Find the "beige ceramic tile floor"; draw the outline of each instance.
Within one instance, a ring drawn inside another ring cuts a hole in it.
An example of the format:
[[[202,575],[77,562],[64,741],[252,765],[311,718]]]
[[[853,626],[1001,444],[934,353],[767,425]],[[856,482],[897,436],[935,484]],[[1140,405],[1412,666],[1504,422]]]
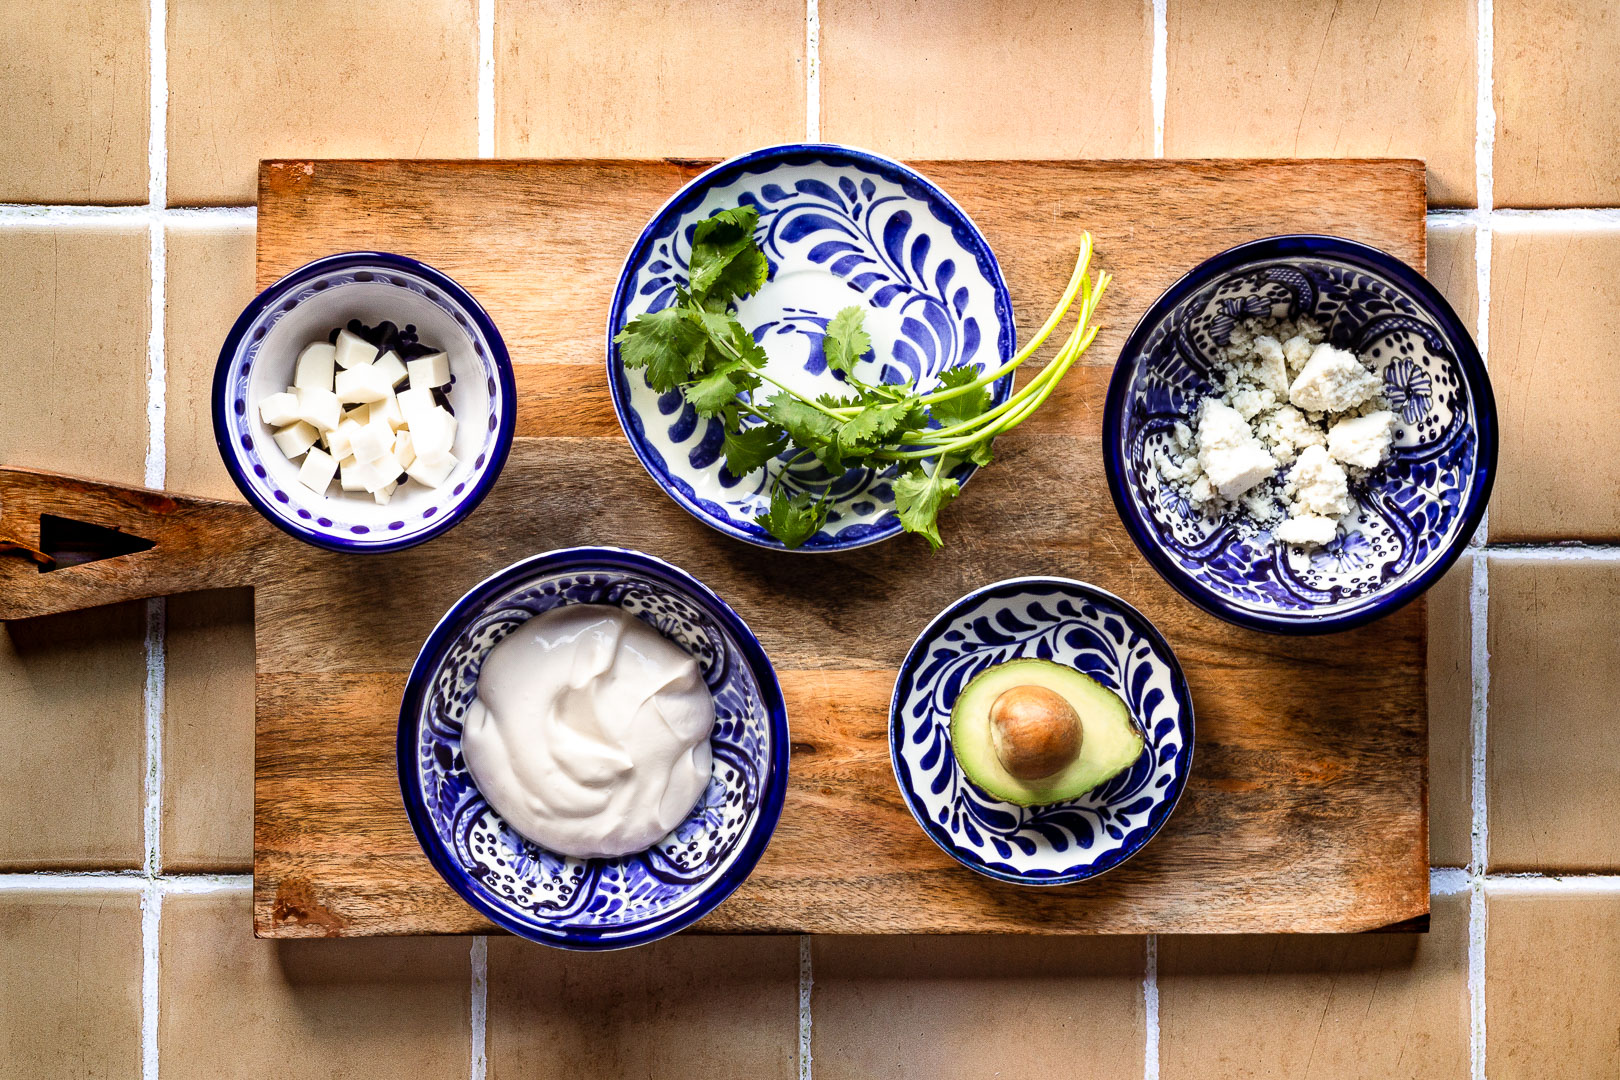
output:
[[[1619,14],[1601,0],[1300,0],[1283,8],[1253,0],[892,0],[383,0],[359,7],[312,0],[118,0],[45,4],[0,0],[0,101],[0,461],[235,499],[215,454],[205,397],[220,338],[253,289],[255,162],[263,156],[711,155],[809,136],[860,143],[898,156],[1413,155],[1429,163],[1429,274],[1486,342],[1504,433],[1488,536],[1429,595],[1433,928],[1426,937],[1036,940],[992,938],[681,938],[613,957],[564,956],[508,938],[269,943],[249,936],[253,658],[252,595],[222,591],[11,624],[0,642],[0,1078],[569,1076],[640,1077],[1025,1077],[1593,1078],[1619,1076],[1620,799],[1615,792],[1620,483],[1610,430],[1620,404],[1611,359],[1620,347]]]

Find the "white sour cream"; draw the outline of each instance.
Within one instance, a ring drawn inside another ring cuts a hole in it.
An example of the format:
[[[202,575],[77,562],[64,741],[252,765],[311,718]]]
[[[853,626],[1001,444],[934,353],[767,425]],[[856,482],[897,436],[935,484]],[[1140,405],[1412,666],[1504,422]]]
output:
[[[709,737],[715,717],[713,700],[695,660],[676,644],[619,607],[571,604],[530,619],[492,648],[485,660],[464,725],[461,748],[469,771],[485,799],[518,833],[550,851],[577,857],[614,857],[647,849],[685,819],[709,782],[712,764]]]

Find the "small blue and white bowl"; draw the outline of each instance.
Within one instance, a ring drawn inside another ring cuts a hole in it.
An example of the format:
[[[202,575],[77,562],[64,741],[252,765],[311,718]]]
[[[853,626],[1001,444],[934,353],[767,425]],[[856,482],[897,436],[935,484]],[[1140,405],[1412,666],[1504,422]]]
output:
[[[784,804],[790,749],[784,700],[774,671],[753,633],[723,600],[684,571],[639,551],[581,546],[532,556],[484,580],[456,602],[430,634],[410,673],[399,716],[397,762],[403,801],[417,837],[437,871],[472,907],[505,930],[541,943],[574,950],[610,950],[642,944],[676,933],[712,910],[747,878],[770,840]],[[714,769],[709,786],[685,821],[648,851],[618,858],[582,860],[550,853],[515,833],[479,794],[460,752],[462,724],[484,661],[492,647],[528,619],[558,606],[581,603],[614,605],[632,613],[696,657],[716,704],[716,722],[711,739]]]
[[[1172,815],[1191,770],[1195,731],[1192,701],[1181,667],[1167,642],[1144,616],[1121,598],[1085,583],[1062,578],[1028,577],[1005,580],[969,593],[939,614],[917,638],[902,665],[891,702],[889,740],[893,769],[906,804],[929,837],[957,862],[995,879],[1025,885],[1060,885],[1083,881],[1118,866],[1141,850]],[[1044,806],[1022,807],[991,797],[969,779],[957,761],[950,742],[950,713],[961,690],[975,675],[994,665],[1020,658],[1046,659],[1082,671],[1122,698],[1145,743],[1144,752],[1130,768],[1079,798]]]
[[[257,296],[238,317],[221,350],[212,389],[213,431],[226,468],[242,494],[271,522],[300,540],[338,552],[384,552],[406,548],[440,535],[473,510],[493,486],[507,458],[513,437],[517,398],[512,368],[503,340],[487,313],[467,291],[440,271],[409,257],[377,252],[349,252],[318,259],[286,275]],[[401,485],[385,507],[364,493],[342,493],[335,482],[319,497],[296,480],[300,465],[282,455],[258,413],[261,398],[288,389],[300,350],[353,319],[372,327],[385,320],[402,327],[414,323],[421,342],[446,351],[454,381],[447,394],[458,423],[453,452],[459,463],[441,487],[430,490],[414,482]]]
[[[1138,548],[1181,595],[1220,618],[1251,629],[1297,635],[1345,630],[1384,616],[1418,596],[1447,571],[1480,525],[1492,486],[1498,445],[1495,403],[1485,367],[1466,329],[1440,293],[1410,266],[1375,248],[1334,236],[1288,235],[1248,242],[1214,257],[1188,272],[1151,305],[1125,343],[1112,377],[1103,416],[1104,467],[1116,508]],[[1208,519],[1157,474],[1154,457],[1171,443],[1178,422],[1195,427],[1197,410],[1211,389],[1215,358],[1237,321],[1250,317],[1295,317],[1307,313],[1326,328],[1328,341],[1374,362],[1398,421],[1391,458],[1365,482],[1350,487],[1360,528],[1308,553],[1275,542],[1266,530],[1246,534],[1229,521]]]
[[[724,465],[721,422],[699,418],[678,391],[660,395],[650,388],[643,372],[625,370],[613,338],[633,317],[667,307],[686,281],[692,228],[717,209],[747,204],[759,210],[758,236],[772,275],[762,290],[738,303],[737,317],[770,354],[770,375],[807,396],[843,392],[842,376],[828,370],[822,344],[826,324],[842,307],[863,306],[875,351],[856,368],[867,383],[912,384],[929,391],[942,371],[960,364],[991,371],[1013,356],[1016,334],[1009,294],[995,257],[968,215],[938,188],[906,165],[872,153],[831,144],[793,144],[762,149],[722,163],[692,180],[656,213],[629,253],[615,292],[607,329],[607,369],[614,407],[635,453],[655,481],[685,510],[724,534],[762,547],[785,547],[753,521],[768,506],[774,478],[786,468],[791,451],[744,479],[733,477]],[[834,484],[826,525],[798,551],[822,552],[861,547],[901,533],[895,506],[890,470],[851,470]],[[787,468],[786,490],[822,496],[831,478],[814,462]],[[1012,391],[1010,376],[992,386],[992,403],[1001,404]],[[975,469],[965,463],[952,474],[964,483]]]

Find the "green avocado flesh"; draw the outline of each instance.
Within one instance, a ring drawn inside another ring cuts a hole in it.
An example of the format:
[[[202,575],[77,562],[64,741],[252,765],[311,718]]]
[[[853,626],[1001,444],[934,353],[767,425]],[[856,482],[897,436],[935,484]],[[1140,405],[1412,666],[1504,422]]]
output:
[[[1145,746],[1123,700],[1086,674],[1054,662],[1037,659],[1011,660],[981,672],[964,687],[951,710],[951,739],[954,755],[968,777],[988,794],[1014,804],[1030,807],[1076,798],[1132,766]],[[1005,770],[995,748],[990,717],[992,704],[1007,690],[1026,685],[1040,686],[1065,698],[1080,719],[1082,732],[1078,757],[1057,772],[1037,780],[1020,780]]]

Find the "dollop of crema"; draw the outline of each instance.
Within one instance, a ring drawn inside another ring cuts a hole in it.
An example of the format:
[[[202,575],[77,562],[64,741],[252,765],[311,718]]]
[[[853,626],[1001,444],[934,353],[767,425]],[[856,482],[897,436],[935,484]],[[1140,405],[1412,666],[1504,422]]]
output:
[[[466,765],[484,798],[515,831],[551,852],[583,858],[615,857],[647,849],[684,820],[710,781],[712,766],[709,738],[715,719],[714,702],[694,658],[644,622],[616,607],[584,604],[560,607],[530,619],[493,647],[485,659],[463,730],[462,749]]]

